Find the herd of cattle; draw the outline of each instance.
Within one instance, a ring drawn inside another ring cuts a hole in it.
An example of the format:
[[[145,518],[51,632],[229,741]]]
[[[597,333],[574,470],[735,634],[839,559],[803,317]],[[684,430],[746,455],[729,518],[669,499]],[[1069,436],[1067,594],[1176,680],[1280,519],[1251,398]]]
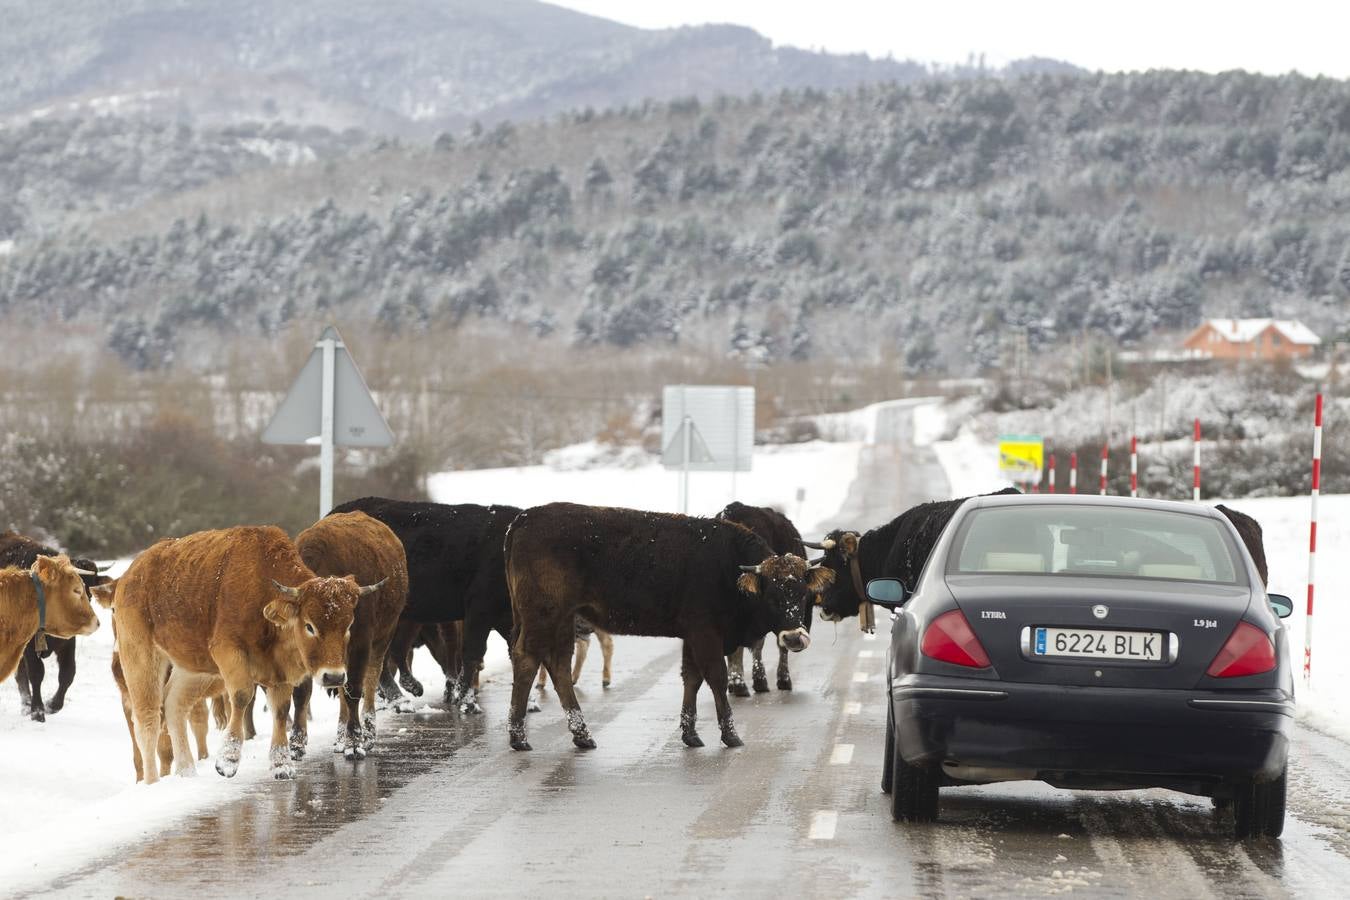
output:
[[[293,539],[279,528],[242,526],[162,540],[140,554],[117,580],[100,574],[92,560],[70,558],[12,531],[0,536],[0,683],[16,673],[25,713],[38,720],[61,709],[75,673],[75,639],[99,628],[90,598],[111,609],[115,640],[112,667],[131,738],[137,780],[152,783],[168,771],[191,775],[205,751],[209,721],[226,733],[214,765],[224,777],[237,773],[243,742],[253,737],[253,705],[260,686],[274,721],[269,759],[274,777],[288,779],[305,751],[313,680],[342,697],[334,752],[360,760],[374,747],[376,694],[390,701],[422,692],[408,665],[414,648],[425,643],[446,674],[445,702],[463,714],[479,713],[478,678],[491,630],[508,641],[513,672],[508,728],[511,747],[528,751],[525,722],[536,678],[551,678],[576,746],[595,747],[573,688],[592,631],[604,650],[604,686],[610,685],[611,634],[677,638],[683,641],[681,735],[686,746],[704,746],[696,730],[696,696],[705,681],[712,691],[722,743],[740,746],[727,694],[748,696],[741,654],[751,648],[753,690],[769,691],[761,653],[768,634],[778,646],[777,686],[791,690],[788,656],[809,646],[812,608],[829,621],[859,614],[864,629],[872,627],[863,585],[872,578],[891,576],[913,587],[930,551],[962,499],[925,503],[870,531],[834,530],[818,543],[805,542],[790,521],[776,510],[733,503],[711,518],[559,503],[530,508],[403,501],[372,497],[345,503]],[[1266,579],[1260,526],[1253,519],[1220,506],[1235,525]],[[43,704],[44,657],[58,660],[58,691]],[[808,561],[807,548],[823,551]]]

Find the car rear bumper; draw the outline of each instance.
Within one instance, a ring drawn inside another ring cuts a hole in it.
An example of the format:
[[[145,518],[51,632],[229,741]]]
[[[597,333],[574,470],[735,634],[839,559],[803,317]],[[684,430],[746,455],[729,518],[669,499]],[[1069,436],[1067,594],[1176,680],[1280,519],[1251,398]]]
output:
[[[1078,787],[1163,786],[1202,794],[1223,793],[1224,783],[1276,778],[1286,764],[1294,703],[1281,691],[1189,691],[1082,687],[987,681],[926,675],[896,679],[890,690],[901,756],[911,764],[943,763],[948,771],[1021,770],[1052,783]]]

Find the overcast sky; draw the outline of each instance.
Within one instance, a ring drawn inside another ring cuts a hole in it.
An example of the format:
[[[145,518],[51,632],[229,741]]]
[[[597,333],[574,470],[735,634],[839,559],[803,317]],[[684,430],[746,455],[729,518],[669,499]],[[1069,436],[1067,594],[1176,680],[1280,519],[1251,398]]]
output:
[[[727,21],[752,27],[776,43],[839,52],[856,52],[942,63],[964,62],[970,54],[984,53],[991,66],[1029,55],[1063,59],[1087,68],[1112,71],[1157,68],[1184,68],[1214,71],[1238,68],[1269,73],[1298,72],[1350,78],[1350,0],[979,0],[618,0],[549,0],[557,4],[640,27],[653,28]]]

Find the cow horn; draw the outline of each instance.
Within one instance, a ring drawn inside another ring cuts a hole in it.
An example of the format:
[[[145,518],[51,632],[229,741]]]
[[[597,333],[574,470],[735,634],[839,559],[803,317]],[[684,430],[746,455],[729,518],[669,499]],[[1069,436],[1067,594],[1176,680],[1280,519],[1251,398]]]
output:
[[[744,565],[739,566],[741,571],[756,574],[760,574],[761,570],[761,566],[759,565],[750,566]]]
[[[807,560],[809,566],[813,567],[818,565],[824,561],[826,557],[822,556],[813,560]]]
[[[78,574],[84,576],[95,576],[99,573],[96,570],[92,571],[76,568],[73,570]]]
[[[359,587],[358,596],[365,596],[377,591],[388,581],[387,577],[373,584]]]
[[[291,597],[298,597],[300,592],[298,588],[284,585],[272,578],[271,580],[276,589],[282,593]]]
[[[821,550],[827,549],[823,543],[802,540],[803,547]]]
[[[833,549],[837,544],[836,540],[828,538],[821,542],[820,549],[829,550]]]

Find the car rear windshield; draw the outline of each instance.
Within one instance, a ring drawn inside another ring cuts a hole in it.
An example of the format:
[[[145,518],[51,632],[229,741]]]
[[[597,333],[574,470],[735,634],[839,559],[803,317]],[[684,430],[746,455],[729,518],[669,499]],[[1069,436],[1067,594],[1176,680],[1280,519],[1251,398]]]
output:
[[[1224,584],[1245,584],[1247,579],[1235,546],[1218,521],[1202,516],[1151,509],[1040,504],[979,509],[968,515],[949,555],[948,573],[994,573],[1121,577],[1194,581]]]

